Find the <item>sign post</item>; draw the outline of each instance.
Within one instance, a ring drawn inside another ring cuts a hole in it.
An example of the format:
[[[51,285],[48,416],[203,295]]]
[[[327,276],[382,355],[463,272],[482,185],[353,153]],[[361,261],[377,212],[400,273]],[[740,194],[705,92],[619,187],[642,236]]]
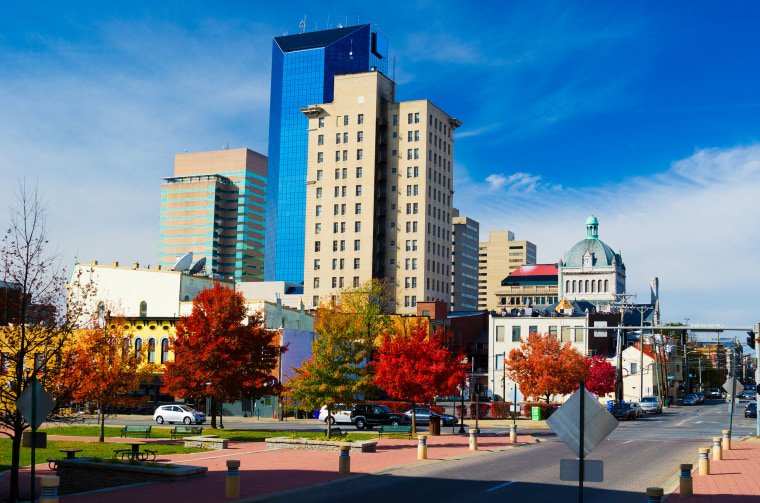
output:
[[[37,430],[42,423],[52,411],[55,406],[55,403],[46,391],[41,387],[34,374],[33,374],[29,384],[16,402],[17,408],[26,422],[30,425],[32,433],[31,438],[31,500],[35,501],[35,458]]]

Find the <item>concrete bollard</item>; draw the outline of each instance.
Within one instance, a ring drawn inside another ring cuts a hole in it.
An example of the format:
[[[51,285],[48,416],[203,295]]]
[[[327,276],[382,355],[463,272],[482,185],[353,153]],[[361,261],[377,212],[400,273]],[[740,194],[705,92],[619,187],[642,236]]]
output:
[[[722,448],[725,452],[726,451],[731,449],[731,440],[730,435],[731,431],[729,430],[722,430],[723,435],[722,442]]]
[[[664,494],[663,488],[647,488],[646,492],[647,496],[647,503],[660,503]]]
[[[60,478],[57,476],[40,476],[41,492],[38,502],[41,503],[59,503],[58,493],[58,489],[60,482]]]
[[[722,437],[713,437],[713,460],[718,461],[722,460]]]
[[[680,484],[680,497],[693,497],[693,479],[691,475],[691,472],[693,468],[693,464],[681,464],[680,467],[681,471]]]
[[[699,475],[710,475],[710,465],[709,456],[710,448],[699,448]]]
[[[418,435],[418,459],[427,459],[427,447],[426,443],[427,435]]]
[[[340,447],[339,466],[339,474],[350,474],[350,452],[351,446],[345,445]]]
[[[469,450],[476,451],[478,450],[477,435],[477,429],[469,429]]]
[[[227,471],[225,496],[229,498],[236,498],[240,496],[240,479],[239,474],[240,460],[226,460]]]
[[[510,442],[513,443],[517,443],[517,431],[516,426],[511,426],[510,429]]]

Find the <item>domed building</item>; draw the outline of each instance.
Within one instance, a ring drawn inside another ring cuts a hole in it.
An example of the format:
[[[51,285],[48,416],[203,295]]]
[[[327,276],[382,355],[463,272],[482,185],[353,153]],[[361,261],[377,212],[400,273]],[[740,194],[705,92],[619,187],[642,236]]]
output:
[[[586,237],[574,245],[564,256],[558,265],[558,281],[559,297],[570,301],[579,300],[584,300],[602,305],[615,301],[617,295],[625,293],[626,270],[620,254],[613,252],[611,247],[598,238],[598,220],[592,215],[586,220]]]

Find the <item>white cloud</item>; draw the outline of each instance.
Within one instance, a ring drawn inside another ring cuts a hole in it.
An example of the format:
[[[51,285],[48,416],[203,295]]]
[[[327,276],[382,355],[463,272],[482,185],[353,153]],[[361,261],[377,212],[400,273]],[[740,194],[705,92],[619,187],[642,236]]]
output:
[[[760,224],[760,206],[756,203],[760,189],[760,144],[725,149],[700,149],[688,158],[673,162],[669,169],[655,176],[624,179],[620,183],[586,190],[556,187],[539,181],[540,177],[523,173],[511,175],[492,174],[482,182],[471,180],[457,187],[455,202],[461,214],[479,220],[482,239],[487,239],[487,231],[508,228],[516,233],[516,239],[526,239],[537,244],[539,262],[555,262],[576,242],[585,236],[585,219],[593,213],[600,221],[600,238],[621,253],[627,267],[629,292],[638,293],[640,301],[649,301],[648,287],[651,276],[660,277],[663,313],[665,320],[682,321],[685,317],[704,323],[751,324],[756,317],[756,286],[760,281],[760,252],[757,235]]]

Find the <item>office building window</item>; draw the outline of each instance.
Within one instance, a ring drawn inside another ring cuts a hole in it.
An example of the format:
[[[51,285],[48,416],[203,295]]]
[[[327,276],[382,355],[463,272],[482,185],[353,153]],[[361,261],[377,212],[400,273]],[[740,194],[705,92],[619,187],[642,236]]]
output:
[[[347,161],[348,159],[348,151],[343,149],[342,156],[343,161]]]
[[[319,241],[315,241],[315,252],[320,252],[321,244],[321,242]]]
[[[324,143],[324,135],[318,135],[318,145],[323,145]]]
[[[332,270],[336,270],[337,268],[338,263],[338,259],[332,259]]]
[[[341,215],[345,215],[346,213],[346,204],[341,204]]]
[[[339,287],[342,288],[344,287],[344,277],[340,277],[339,280]]]
[[[320,168],[320,170],[317,170],[317,181],[321,181],[323,178],[323,172]]]
[[[333,242],[333,251],[336,252],[338,251],[338,242],[339,241],[335,240]]]
[[[314,277],[313,282],[313,288],[319,288],[319,277]]]
[[[419,159],[419,150],[420,149],[416,148],[414,150],[414,159]]]
[[[361,185],[357,185],[355,189],[356,194],[354,195],[358,196],[361,196],[362,194],[362,187]]]
[[[354,251],[359,251],[360,249],[360,240],[354,240]]]
[[[315,226],[315,234],[319,234],[321,231],[321,223],[316,223]]]
[[[317,161],[318,163],[322,163],[323,161],[323,152],[318,152],[317,157]]]
[[[393,115],[392,118],[392,124],[395,126],[399,125],[398,124],[398,115]]]
[[[354,276],[353,281],[353,287],[359,287],[360,281],[360,280],[359,276]]]
[[[347,168],[343,168],[341,171],[342,180],[343,179],[347,179]]]
[[[414,114],[410,113],[408,115],[408,124],[412,124],[413,122],[413,115]]]
[[[343,141],[344,143],[348,143],[348,138],[349,134],[346,132],[347,133],[343,133]]]
[[[341,258],[340,261],[340,270],[343,270],[344,268],[345,263],[345,259]]]
[[[361,214],[361,203],[356,203],[355,208],[355,214]]]
[[[340,144],[341,142],[341,133],[336,133],[336,144]]]
[[[513,326],[512,329],[512,342],[518,342],[520,341],[521,333],[521,327],[519,326]]]
[[[415,123],[419,123],[420,119],[420,115],[419,113],[415,113],[414,116],[414,121]]]
[[[341,240],[340,243],[340,251],[345,251],[345,240]]]
[[[343,125],[345,126],[349,125],[349,115],[348,117],[347,115],[343,117]]]
[[[316,190],[316,198],[322,198],[322,188],[320,187],[319,186]]]
[[[314,270],[319,270],[320,268],[320,259],[315,259],[314,262]]]
[[[363,150],[361,149],[357,149],[357,160],[362,160],[363,156]]]
[[[354,269],[359,269],[360,267],[360,259],[358,258],[354,258]]]
[[[321,205],[317,205],[315,209],[315,212],[316,216],[321,216],[322,214],[322,207]]]
[[[363,142],[363,131],[358,131],[357,134],[357,142]]]
[[[504,342],[505,328],[504,326],[496,326],[495,337],[495,342]]]
[[[340,161],[340,151],[335,151],[335,161],[338,162]]]
[[[324,118],[319,118],[318,121],[318,126],[319,128],[323,128],[325,123],[324,120]]]
[[[412,142],[413,140],[413,133],[412,131],[408,131],[408,142]]]
[[[356,170],[356,178],[362,178],[362,167],[357,167]]]
[[[332,282],[332,288],[336,288],[337,286],[337,277],[332,277],[331,280],[332,278],[331,284]]]
[[[334,206],[334,215],[338,215],[339,213],[339,206],[340,205],[336,204]]]
[[[341,233],[345,233],[346,228],[346,224],[345,222],[341,222],[340,225],[340,231]]]
[[[358,114],[357,120],[357,124],[359,124],[360,125],[364,123],[364,114]]]
[[[361,230],[361,223],[360,221],[356,221],[355,224],[355,232],[360,232]]]

